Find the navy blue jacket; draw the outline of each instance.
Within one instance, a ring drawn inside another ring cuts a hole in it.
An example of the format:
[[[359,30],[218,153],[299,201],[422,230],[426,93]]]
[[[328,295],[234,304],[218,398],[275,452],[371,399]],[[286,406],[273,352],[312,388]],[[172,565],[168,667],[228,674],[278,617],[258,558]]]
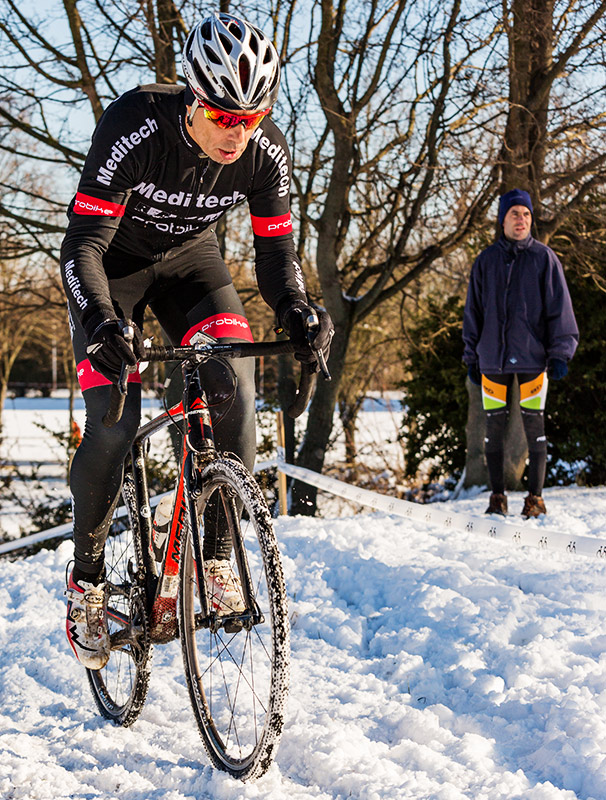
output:
[[[478,363],[481,373],[486,374],[544,371],[548,359],[554,357],[567,361],[574,355],[578,342],[578,330],[562,267],[555,253],[548,247],[529,236],[521,242],[512,242],[503,237],[480,253],[472,267],[463,321],[464,363],[469,366]]]

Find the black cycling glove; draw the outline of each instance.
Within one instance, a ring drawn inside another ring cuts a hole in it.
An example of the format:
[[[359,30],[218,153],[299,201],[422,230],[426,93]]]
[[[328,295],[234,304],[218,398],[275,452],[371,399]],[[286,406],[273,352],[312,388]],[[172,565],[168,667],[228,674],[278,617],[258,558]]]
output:
[[[90,362],[93,368],[109,380],[116,383],[119,379],[123,361],[130,366],[136,366],[137,362],[144,356],[144,341],[143,336],[138,326],[131,322],[127,323],[121,320],[105,320],[95,328],[88,338],[87,353]],[[129,324],[134,330],[133,342],[129,343],[124,337],[123,328]]]
[[[294,356],[301,363],[315,366],[315,371],[319,370],[317,351],[322,351],[324,358],[328,359],[334,328],[330,315],[325,310],[318,307],[313,307],[298,298],[278,306],[278,319],[282,328],[286,331],[295,347]],[[315,317],[318,321],[318,325],[309,324]]]
[[[560,380],[566,376],[568,372],[568,366],[564,360],[556,357],[548,358],[547,367],[547,373],[549,378],[555,380]]]

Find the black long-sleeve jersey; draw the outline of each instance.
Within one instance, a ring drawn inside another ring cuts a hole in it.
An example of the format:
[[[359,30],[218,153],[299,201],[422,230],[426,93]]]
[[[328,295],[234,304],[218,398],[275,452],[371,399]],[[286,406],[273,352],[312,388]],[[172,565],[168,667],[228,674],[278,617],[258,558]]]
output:
[[[285,297],[306,299],[304,278],[295,252],[290,211],[291,159],[285,139],[273,122],[266,118],[254,132],[243,155],[234,163],[223,166],[209,159],[188,134],[186,120],[189,89],[165,84],[138,87],[122,95],[106,109],[95,130],[76,194],[68,208],[69,222],[62,247],[61,266],[64,289],[83,326],[98,315],[113,316],[108,279],[127,275],[149,263],[161,260],[168,251],[194,238],[213,225],[229,208],[248,200],[254,238],[256,275],[261,295],[274,310]]]

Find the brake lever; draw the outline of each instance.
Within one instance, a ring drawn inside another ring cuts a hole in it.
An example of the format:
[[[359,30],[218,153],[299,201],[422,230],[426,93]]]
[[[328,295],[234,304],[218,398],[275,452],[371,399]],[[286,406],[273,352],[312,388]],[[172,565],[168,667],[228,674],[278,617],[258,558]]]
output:
[[[121,420],[126,399],[128,386],[128,378],[131,373],[136,371],[137,367],[131,367],[124,362],[122,363],[119,379],[116,383],[112,383],[109,402],[107,410],[102,419],[103,426],[110,428]],[[132,325],[127,322],[122,324],[121,331],[125,340],[131,345],[134,340],[134,329]]]
[[[331,381],[331,375],[328,369],[324,354],[321,348],[316,348],[313,346],[313,342],[320,326],[318,315],[313,311],[306,317],[305,324],[308,340],[311,348],[314,352],[318,361],[320,369],[326,381]]]
[[[120,377],[117,385],[119,391],[122,396],[126,396],[128,389],[128,378],[130,374],[136,371],[137,367],[132,367],[125,362],[122,362]],[[122,325],[121,333],[124,338],[131,346],[134,340],[134,329],[132,325],[127,322]]]

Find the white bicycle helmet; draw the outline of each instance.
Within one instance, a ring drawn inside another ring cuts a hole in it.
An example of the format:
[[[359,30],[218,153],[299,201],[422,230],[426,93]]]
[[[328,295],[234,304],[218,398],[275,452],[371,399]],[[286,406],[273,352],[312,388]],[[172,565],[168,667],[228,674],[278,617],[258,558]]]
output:
[[[186,79],[197,100],[227,111],[260,111],[271,108],[278,94],[280,71],[279,59],[273,44],[261,31],[244,20],[226,13],[217,13],[200,21],[190,32],[184,48],[182,62]]]

